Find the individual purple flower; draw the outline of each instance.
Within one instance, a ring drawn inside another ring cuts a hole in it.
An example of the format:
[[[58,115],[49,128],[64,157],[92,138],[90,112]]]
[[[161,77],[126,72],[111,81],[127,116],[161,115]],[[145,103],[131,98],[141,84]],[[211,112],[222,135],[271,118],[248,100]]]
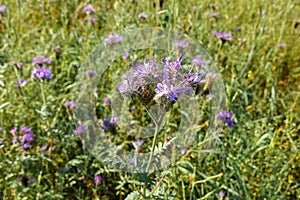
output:
[[[41,151],[45,151],[46,150],[48,146],[47,145],[43,145],[40,149]]]
[[[105,97],[103,100],[103,104],[101,104],[105,107],[111,105],[111,100],[109,98]]]
[[[28,149],[30,146],[30,144],[26,143],[22,145],[21,148],[26,149]]]
[[[21,143],[23,144],[28,143],[34,141],[34,139],[31,133],[26,133],[23,137]]]
[[[10,132],[11,134],[15,134],[17,130],[17,128],[13,127],[14,128],[10,128]]]
[[[6,7],[7,6],[4,5],[0,6],[0,13],[4,13],[5,9],[6,11]]]
[[[229,128],[232,128],[233,126],[233,122],[231,118],[232,116],[232,112],[227,112],[224,110],[219,111],[216,115],[216,118],[220,120],[224,123],[226,123]]]
[[[207,16],[210,18],[216,17],[220,14],[218,13],[207,13]]]
[[[0,144],[2,144],[4,140],[3,138],[0,138]]]
[[[86,20],[91,23],[94,23],[98,21],[98,18],[92,17],[88,17]]]
[[[217,194],[222,198],[224,198],[225,194],[226,196],[226,191],[221,191]]]
[[[122,39],[120,35],[111,33],[112,34],[108,34],[106,38],[105,38],[103,42],[105,46],[108,46],[113,45],[119,43],[123,42],[122,41]]]
[[[110,118],[107,118],[102,120],[103,122],[103,126],[101,126],[102,130],[104,131],[108,131],[115,132],[117,123],[118,117],[114,117]]]
[[[155,95],[154,99],[157,100],[162,97],[164,96],[171,100],[172,102],[176,101],[176,100],[178,97],[179,96],[175,93],[173,85],[168,85],[164,82],[162,83],[158,83],[157,86],[154,91],[155,91],[156,95]]]
[[[180,40],[176,40],[174,41],[173,42],[173,46],[179,49],[180,50],[181,50],[187,47],[188,45],[189,44],[185,42]]]
[[[127,59],[129,57],[129,53],[127,52],[125,52],[122,57],[124,58],[122,59]]]
[[[21,68],[23,65],[23,63],[18,61],[11,61],[10,64],[11,64],[17,67],[17,68]]]
[[[222,40],[224,42],[228,41],[232,41],[232,37],[231,33],[221,32],[213,31],[212,33],[218,38]]]
[[[91,77],[93,77],[95,74],[96,73],[92,70],[87,70],[86,73],[88,75]]]
[[[85,126],[80,125],[73,131],[75,135],[79,135],[83,133],[87,130],[87,127]]]
[[[0,131],[4,130],[3,129],[0,125]]]
[[[42,67],[38,67],[40,68],[36,68],[31,71],[31,76],[33,79],[36,78],[41,79],[39,80],[46,79],[50,79],[51,77],[51,71],[49,69]]]
[[[139,148],[143,143],[143,140],[136,140],[138,141],[134,141],[133,144],[135,147],[135,148]]]
[[[123,81],[119,84],[118,89],[118,90],[122,95],[126,96],[129,95],[129,96],[134,93],[141,87],[143,83],[141,79],[138,79],[135,75],[133,71],[132,70],[129,74],[121,76]]]
[[[95,13],[95,9],[91,6],[93,5],[88,5],[82,8],[84,9],[82,9],[87,15]]]
[[[204,67],[204,60],[202,58],[198,57],[194,57],[192,60],[192,63],[196,65],[201,68]]]
[[[138,17],[142,19],[146,19],[147,17],[148,16],[144,13],[139,13]]]
[[[64,106],[68,109],[72,110],[76,105],[73,101],[66,101],[64,104]]]
[[[153,60],[148,60],[148,63],[145,58],[144,60],[144,64],[143,65],[138,62],[136,62],[133,66],[134,70],[135,70],[133,74],[134,74],[135,77],[139,77],[140,80],[143,81],[146,79],[150,79],[153,80],[157,78],[158,76],[158,74],[155,61]]]
[[[20,128],[20,132],[24,134],[31,133],[31,128],[27,126],[23,126]]]
[[[16,81],[16,85],[19,87],[22,87],[26,85],[27,81],[23,79],[22,80]]]
[[[32,65],[38,65],[40,66],[44,64],[49,65],[53,62],[52,61],[44,56],[37,56],[35,57],[34,57],[32,61]]]
[[[283,43],[279,43],[278,46],[281,50],[282,49],[284,48],[284,44]]]
[[[95,175],[94,178],[94,183],[98,184],[99,183],[102,181],[102,177],[97,175]]]

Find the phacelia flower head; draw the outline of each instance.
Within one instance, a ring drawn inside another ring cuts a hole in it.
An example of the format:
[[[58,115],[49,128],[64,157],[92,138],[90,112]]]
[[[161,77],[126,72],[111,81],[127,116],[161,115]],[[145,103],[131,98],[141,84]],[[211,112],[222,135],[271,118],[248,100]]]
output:
[[[91,77],[93,77],[95,75],[95,71],[91,70],[87,70],[86,73],[88,75]]]
[[[218,38],[222,40],[224,42],[228,41],[232,41],[232,37],[231,33],[224,32],[220,32],[215,31],[211,32]]]
[[[4,5],[0,6],[0,13],[4,13],[5,9],[6,11],[6,7],[7,6]]]
[[[41,80],[46,79],[50,79],[51,77],[51,71],[49,69],[42,67],[38,67],[31,71],[31,78],[35,79],[36,78]]]
[[[118,117],[110,117],[112,118],[107,118],[102,120],[103,122],[103,126],[101,126],[101,129],[104,131],[108,131],[115,132],[117,123]]]
[[[103,104],[101,104],[105,107],[110,105],[111,104],[111,100],[109,98],[105,97],[103,100]]]
[[[281,50],[282,49],[284,48],[284,44],[283,43],[279,43],[278,46]]]
[[[216,17],[220,14],[218,13],[207,13],[207,16],[210,18]]]
[[[24,135],[22,139],[22,144],[28,143],[33,141],[34,139],[31,133],[28,133],[24,134]]]
[[[119,43],[123,42],[122,41],[122,39],[120,35],[111,33],[112,34],[107,35],[107,36],[104,40],[103,42],[105,46],[108,46],[113,45]]]
[[[72,110],[76,105],[73,101],[66,101],[64,104],[64,106],[68,109]]]
[[[202,58],[198,57],[194,57],[192,60],[192,63],[196,65],[201,68],[204,67],[204,60]]]
[[[88,17],[86,20],[91,23],[94,23],[98,21],[98,18],[94,17]]]
[[[53,62],[52,61],[44,56],[38,56],[34,57],[32,61],[32,65],[37,65],[42,66],[43,64],[48,65],[49,65]]]
[[[88,5],[84,7],[83,8],[82,10],[87,14],[87,15],[95,13],[95,10],[92,5]]]
[[[173,46],[176,48],[181,49],[179,50],[185,49],[188,45],[189,44],[185,42],[180,40],[176,40],[174,41],[173,42]]]
[[[137,16],[142,19],[146,19],[147,17],[148,16],[144,13],[141,13]]]
[[[11,128],[10,127],[10,132],[11,134],[15,134],[17,132],[17,128],[15,127]]]
[[[27,81],[23,79],[22,80],[16,81],[16,85],[19,87],[22,87],[26,85]]]
[[[232,112],[227,112],[223,110],[219,111],[216,115],[216,118],[220,120],[224,123],[226,123],[229,128],[232,128],[233,126],[233,122],[231,118],[232,116]]]
[[[102,177],[97,175],[95,175],[94,178],[94,183],[98,184],[99,183],[102,181]]]
[[[31,133],[31,128],[27,126],[23,126],[21,127],[20,128],[20,132],[23,133],[28,134],[26,133]]]

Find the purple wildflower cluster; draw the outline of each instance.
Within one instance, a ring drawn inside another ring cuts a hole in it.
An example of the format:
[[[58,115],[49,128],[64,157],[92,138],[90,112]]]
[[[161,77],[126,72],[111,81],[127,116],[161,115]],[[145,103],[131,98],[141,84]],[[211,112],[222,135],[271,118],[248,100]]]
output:
[[[34,57],[32,61],[32,65],[38,65],[40,66],[45,65],[49,65],[53,62],[52,61],[44,56],[37,56],[35,57]]]
[[[51,77],[51,71],[49,69],[42,67],[38,67],[40,68],[36,68],[31,71],[31,78],[34,78],[32,79],[36,78],[41,80],[46,79],[50,79]]]
[[[149,89],[148,93],[153,93],[151,95],[155,101],[160,103],[169,100],[172,102],[176,102],[180,94],[189,94],[193,91],[193,87],[200,83],[203,76],[200,72],[203,65],[198,62],[194,67],[194,71],[188,70],[182,68],[182,59],[174,60],[170,60],[163,58],[160,64],[157,63],[153,60],[144,60],[144,64],[137,62],[134,65],[132,70],[127,74],[122,77],[123,81],[118,85],[118,90],[122,95],[126,96],[130,96],[133,94],[139,97],[143,96],[142,90],[140,89],[146,85],[153,88],[153,90]]]
[[[228,41],[232,41],[233,38],[232,37],[231,33],[223,32],[212,31],[212,34],[216,36],[216,37],[220,39],[224,42]]]
[[[233,122],[231,118],[232,118],[232,112],[227,112],[223,110],[219,111],[216,115],[216,118],[220,120],[224,123],[227,124],[228,127],[231,128],[233,127]]]
[[[92,5],[88,5],[82,8],[82,10],[88,15],[95,13],[95,10]]]
[[[16,81],[16,84],[18,87],[22,87],[26,85],[27,81],[27,80],[22,79],[18,81]]]
[[[86,15],[90,15],[95,13],[96,12],[92,5],[88,5],[82,8],[82,9],[85,13]],[[90,16],[86,18],[87,21],[91,23],[97,22],[98,20],[98,18]]]
[[[4,5],[0,6],[0,13],[4,13],[5,9],[6,11],[6,7],[7,6]]]
[[[117,123],[118,117],[112,117],[110,118],[102,119],[103,125],[102,127],[101,125],[101,129],[106,132],[110,132],[114,133],[116,130]]]
[[[137,16],[142,19],[146,19],[147,17],[148,16],[144,13],[141,13]]]
[[[34,139],[32,133],[31,128],[27,126],[21,126],[19,132],[19,134],[17,134],[18,129],[15,127],[10,129],[10,132],[13,136],[13,138],[11,142],[14,144],[18,143],[18,139],[20,139],[21,143],[21,148],[26,149],[30,147],[30,143],[34,141]]]
[[[103,42],[105,46],[109,46],[119,43],[123,42],[122,41],[122,39],[120,35],[111,33],[112,34],[108,34],[106,38],[105,38]]]
[[[71,111],[76,105],[73,101],[66,101],[64,104],[64,105],[67,109]]]
[[[102,181],[102,177],[98,175],[95,175],[94,178],[94,183],[97,184],[101,182]]]

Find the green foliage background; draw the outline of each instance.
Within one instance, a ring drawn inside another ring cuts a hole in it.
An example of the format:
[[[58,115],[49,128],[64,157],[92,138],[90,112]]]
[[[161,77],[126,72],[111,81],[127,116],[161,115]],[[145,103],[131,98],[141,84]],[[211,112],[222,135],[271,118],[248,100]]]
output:
[[[153,190],[153,199],[219,199],[218,192],[226,190],[228,199],[300,199],[300,136],[300,53],[300,2],[292,0],[231,0],[209,1],[184,0],[136,1],[132,0],[114,1],[105,0],[95,1],[7,0],[0,3],[8,7],[0,16],[0,127],[0,138],[4,139],[0,146],[0,196],[4,199],[124,199],[130,194],[129,199],[137,199]],[[218,66],[225,82],[227,99],[227,109],[233,111],[235,125],[233,129],[225,131],[221,137],[221,143],[216,146],[216,153],[201,157],[197,148],[184,156],[170,169],[150,175],[122,173],[106,168],[86,151],[78,137],[73,134],[74,127],[72,116],[62,104],[67,100],[72,99],[72,90],[77,72],[81,63],[96,45],[102,42],[106,35],[112,32],[116,33],[138,27],[162,27],[174,30],[179,30],[196,40],[205,47]],[[39,55],[44,55],[54,61],[50,66],[52,77],[49,82],[40,83],[30,79],[31,63],[32,58]],[[8,129],[26,125],[31,127],[35,140],[29,150],[23,150],[10,142],[12,137]],[[97,11],[92,15],[99,19],[94,25],[86,21],[87,16],[81,8],[90,3]],[[234,40],[223,44],[212,34],[213,30],[231,32]],[[56,45],[61,46],[61,54],[58,60],[50,48]],[[29,80],[26,86],[18,88],[14,82],[22,78]],[[10,61],[21,61],[24,65],[20,70],[10,64]],[[102,175],[103,180],[98,185],[93,182],[94,174]],[[207,18],[207,12],[219,12],[218,18]],[[144,20],[138,18],[139,12],[145,12],[148,17]],[[42,145],[48,145],[48,149],[44,152],[40,149]],[[279,48],[278,43],[284,43],[284,48]],[[244,43],[237,38],[246,38]],[[27,180],[34,178],[33,182]]]

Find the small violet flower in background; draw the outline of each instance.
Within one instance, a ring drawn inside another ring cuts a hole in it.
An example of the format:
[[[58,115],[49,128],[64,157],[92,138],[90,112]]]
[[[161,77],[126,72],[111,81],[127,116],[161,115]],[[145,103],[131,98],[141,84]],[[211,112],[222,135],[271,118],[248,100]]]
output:
[[[86,20],[91,23],[94,23],[98,21],[98,18],[92,17],[88,17]]]
[[[16,81],[16,85],[19,87],[22,87],[26,85],[27,81],[23,79],[19,81]]]
[[[0,6],[0,13],[4,13],[5,9],[6,11],[6,7],[7,6],[4,5]]]
[[[109,98],[105,97],[103,100],[103,104],[101,104],[105,107],[110,105],[111,104],[111,100]]]
[[[23,65],[23,63],[18,61],[11,61],[10,64],[11,64],[17,67],[17,68],[21,68]]]
[[[86,73],[88,75],[91,77],[93,77],[95,74],[96,73],[92,70],[87,70]]]
[[[118,117],[112,117],[110,118],[102,119],[103,123],[103,127],[102,125],[101,128],[103,131],[110,131],[114,132],[116,129],[116,128]]]
[[[210,18],[216,17],[220,14],[218,13],[207,13],[207,16]]]
[[[10,132],[11,134],[15,134],[17,130],[17,128],[13,127],[15,128],[10,128]]]
[[[279,43],[278,46],[281,50],[282,49],[284,48],[284,44],[283,43]]]
[[[87,130],[87,127],[80,125],[77,127],[78,128],[73,131],[75,135],[79,135],[83,133]]]
[[[137,16],[142,19],[146,19],[147,17],[148,16],[144,13],[141,13]]]
[[[31,128],[27,126],[23,126],[20,128],[20,132],[24,134],[25,132],[25,134],[30,133],[31,133]]]
[[[93,5],[88,5],[82,8],[84,9],[82,9],[87,15],[95,13],[95,9],[91,6]]]
[[[122,39],[120,35],[111,33],[112,34],[108,34],[106,38],[105,38],[103,42],[105,46],[113,45],[114,44],[121,43],[122,41]]]
[[[94,178],[94,183],[98,184],[99,183],[102,181],[102,177],[97,175],[95,175]]]
[[[37,56],[35,57],[34,57],[32,61],[32,65],[38,65],[40,66],[44,64],[49,65],[53,62],[52,61],[44,56]]]
[[[42,67],[38,68],[35,68],[35,69],[31,71],[31,78],[34,78],[32,79],[36,78],[41,80],[44,79],[48,79],[48,81],[51,77],[51,71],[49,69]]]
[[[174,42],[172,43],[174,47],[181,51],[187,47],[188,45],[189,44],[185,42],[180,40],[174,40],[176,41],[172,41]]]
[[[134,141],[133,144],[135,148],[135,154],[138,154],[141,146],[143,144],[143,140],[137,140],[139,141]]]
[[[58,45],[54,46],[51,48],[51,51],[56,52],[60,52],[61,50],[60,46]]]
[[[232,112],[227,112],[223,110],[221,111],[220,111],[216,114],[216,118],[220,120],[224,123],[226,123],[229,128],[232,128],[233,126],[233,122],[231,118],[232,116]]]
[[[68,109],[72,110],[76,105],[73,101],[66,101],[64,104],[64,106]]]
[[[231,41],[232,41],[233,38],[232,37],[231,33],[222,32],[212,31],[212,34],[216,36],[218,38],[222,40],[222,42]]]
[[[200,67],[200,68],[204,67],[204,60],[202,58],[198,57],[194,57],[192,60],[192,63]]]
[[[129,53],[127,52],[125,53],[124,53],[122,57],[124,58],[122,59],[127,59],[129,57]]]

